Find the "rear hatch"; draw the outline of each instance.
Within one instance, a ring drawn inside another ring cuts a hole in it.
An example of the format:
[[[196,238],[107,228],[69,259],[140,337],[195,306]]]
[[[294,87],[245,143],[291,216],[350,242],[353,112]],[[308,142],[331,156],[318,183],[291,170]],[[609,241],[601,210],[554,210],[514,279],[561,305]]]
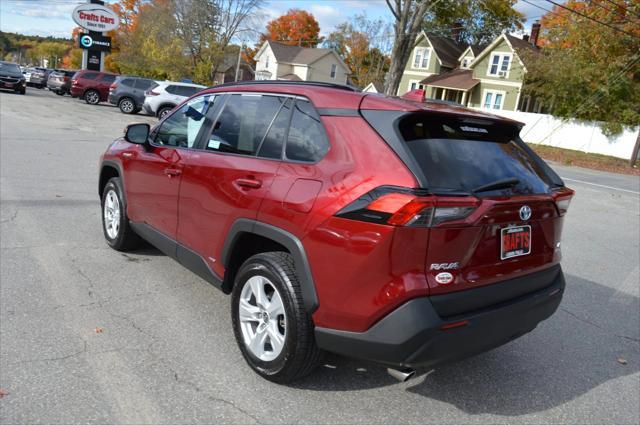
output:
[[[560,261],[560,241],[563,216],[573,193],[551,169],[520,140],[518,123],[463,114],[422,112],[382,111],[362,110],[362,114],[394,150],[414,174],[421,187],[406,193],[406,202],[391,214],[390,222],[410,227],[425,227],[429,229],[425,269],[430,295],[445,294],[502,282],[551,267]],[[404,222],[398,217],[407,217]]]

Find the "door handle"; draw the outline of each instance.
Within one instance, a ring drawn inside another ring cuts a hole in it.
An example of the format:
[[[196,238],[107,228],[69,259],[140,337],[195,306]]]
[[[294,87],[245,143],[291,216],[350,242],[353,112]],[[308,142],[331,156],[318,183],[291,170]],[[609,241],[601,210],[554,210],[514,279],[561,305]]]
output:
[[[235,183],[239,186],[245,188],[252,189],[256,189],[261,187],[262,186],[262,182],[258,180],[254,179],[244,178],[240,178],[235,180]]]
[[[169,178],[174,177],[180,176],[182,172],[181,170],[173,168],[168,168],[164,170],[164,172]]]

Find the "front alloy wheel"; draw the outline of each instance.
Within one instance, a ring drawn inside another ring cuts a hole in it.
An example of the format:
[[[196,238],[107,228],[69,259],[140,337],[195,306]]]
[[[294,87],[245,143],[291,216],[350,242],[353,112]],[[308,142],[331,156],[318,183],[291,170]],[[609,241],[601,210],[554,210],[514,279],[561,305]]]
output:
[[[112,239],[116,239],[117,238],[120,226],[120,206],[117,194],[113,189],[107,192],[104,204],[103,213],[104,226],[108,236]]]
[[[286,315],[282,299],[278,291],[270,280],[263,276],[256,275],[247,280],[241,292],[239,307],[239,320],[244,342],[251,353],[262,361],[273,361],[282,351],[286,338]]]

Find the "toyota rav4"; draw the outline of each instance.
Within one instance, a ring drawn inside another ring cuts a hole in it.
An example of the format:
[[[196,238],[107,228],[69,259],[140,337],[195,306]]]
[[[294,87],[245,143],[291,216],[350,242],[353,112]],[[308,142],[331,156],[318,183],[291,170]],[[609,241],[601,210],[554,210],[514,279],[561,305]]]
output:
[[[152,128],[147,124],[128,125],[123,137],[113,142],[102,157],[99,181],[104,237],[114,250],[133,250],[141,237],[231,297],[231,321],[240,351],[252,369],[274,382],[288,382],[310,373],[326,351],[381,363],[404,380],[417,367],[425,368],[457,360],[500,346],[528,332],[556,311],[566,285],[559,262],[561,230],[573,192],[519,137],[521,123],[443,102],[418,102],[355,91],[337,84],[274,82],[233,83],[206,90],[185,101]]]

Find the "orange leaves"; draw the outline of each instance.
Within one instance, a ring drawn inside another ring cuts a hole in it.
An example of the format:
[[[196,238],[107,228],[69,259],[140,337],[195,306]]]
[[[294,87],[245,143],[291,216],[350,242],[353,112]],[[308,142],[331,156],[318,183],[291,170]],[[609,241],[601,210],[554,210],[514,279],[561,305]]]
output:
[[[287,13],[271,21],[267,25],[267,33],[265,37],[270,40],[278,41],[286,44],[295,45],[300,45],[304,47],[315,47],[323,40],[319,37],[320,29],[319,24],[313,15],[303,10],[297,9],[289,9]]]

